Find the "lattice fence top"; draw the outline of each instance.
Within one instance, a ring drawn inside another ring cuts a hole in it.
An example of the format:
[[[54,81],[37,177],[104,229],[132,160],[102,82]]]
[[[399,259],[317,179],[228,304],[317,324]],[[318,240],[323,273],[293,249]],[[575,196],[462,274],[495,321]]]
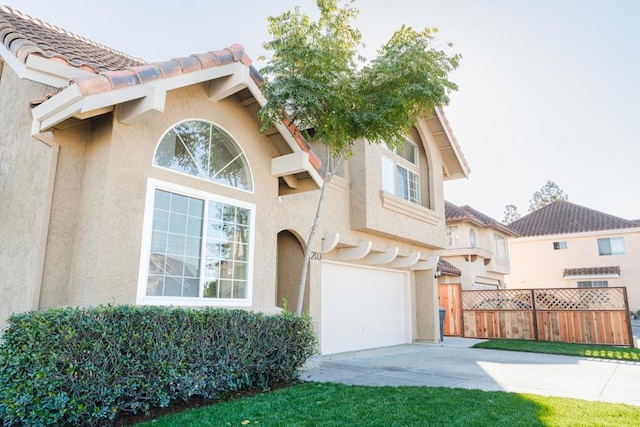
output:
[[[530,290],[478,290],[476,291],[462,291],[462,308],[466,310],[532,310],[532,295]]]
[[[596,310],[627,310],[625,303],[623,288],[575,288],[571,289],[543,289],[501,290],[478,290],[462,292],[462,310],[534,310],[554,310],[558,311],[573,310],[577,311]]]
[[[577,288],[575,289],[554,289],[534,290],[535,300],[535,307],[539,310],[626,310],[623,288]]]

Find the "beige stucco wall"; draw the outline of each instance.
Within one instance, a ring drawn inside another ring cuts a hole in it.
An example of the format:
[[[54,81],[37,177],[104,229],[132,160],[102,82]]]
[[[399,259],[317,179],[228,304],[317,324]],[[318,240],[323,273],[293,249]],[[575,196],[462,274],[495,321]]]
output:
[[[345,178],[335,177],[328,186],[319,224],[312,246],[312,251],[322,254],[323,260],[340,261],[338,249],[357,246],[360,241],[372,241],[372,254],[382,252],[389,247],[400,247],[400,255],[407,255],[411,252],[420,252],[423,257],[434,255],[436,248],[441,248],[445,245],[444,204],[442,190],[442,161],[437,150],[432,150],[430,143],[425,141],[430,158],[429,185],[423,188],[423,198],[428,200],[433,209],[417,206],[406,203],[408,211],[404,213],[384,206],[384,201],[380,194],[382,186],[381,165],[382,147],[359,140],[354,147],[354,154],[346,164]],[[413,340],[432,341],[439,339],[436,283],[433,277],[433,270],[413,271],[409,268],[404,268],[410,275]],[[278,199],[280,228],[294,231],[305,239],[309,235],[316,209],[320,190],[283,196]],[[321,322],[321,260],[315,259],[310,262],[310,313],[319,330]],[[340,234],[340,245],[328,252],[322,253],[322,238],[336,232]],[[367,257],[357,260],[348,260],[350,264],[368,266]],[[412,210],[417,208],[436,224],[427,222]],[[421,148],[420,163],[426,165],[426,150]],[[379,265],[384,268],[393,268],[388,265]],[[424,174],[428,171],[425,165]]]
[[[48,220],[48,211],[49,177],[57,152],[56,147],[49,146],[30,136],[31,120],[29,102],[40,99],[54,90],[49,87],[18,79],[15,73],[6,65],[0,69],[0,122],[3,126],[0,130],[0,303],[0,331],[6,326],[6,318],[13,312],[22,312],[38,306],[38,289],[41,273],[41,257]]]
[[[253,307],[275,307],[276,246],[275,205],[277,198],[277,179],[270,176],[270,159],[276,155],[270,142],[258,134],[258,123],[243,107],[231,100],[214,102],[209,99],[204,85],[196,85],[168,93],[165,113],[151,116],[129,126],[112,120],[110,115],[82,126],[54,133],[63,143],[56,182],[59,186],[52,215],[52,237],[49,246],[46,268],[50,273],[43,284],[46,306],[67,305],[93,305],[99,303],[135,303],[140,265],[143,225],[148,177],[255,204],[256,230],[254,257]],[[192,118],[208,120],[228,131],[244,150],[254,176],[254,192],[239,190],[151,166],[156,146],[164,132],[180,121]]]
[[[640,309],[640,229],[632,229],[590,233],[583,233],[527,238],[514,238],[509,240],[509,245],[511,257],[511,274],[506,277],[507,288],[536,288],[577,287],[577,280],[605,280],[609,281],[609,287],[626,286],[630,308],[635,311]],[[621,270],[620,278],[604,278],[564,279],[563,274],[564,268],[604,267],[607,266],[619,266]],[[624,237],[625,255],[618,255],[600,256],[598,252],[597,239],[605,237]],[[553,242],[562,241],[567,242],[567,249],[561,250],[553,250]]]
[[[268,138],[260,135],[256,117],[232,98],[216,102],[209,99],[206,84],[200,84],[168,92],[163,113],[148,114],[128,125],[118,121],[119,109],[96,118],[69,123],[51,132],[52,145],[60,147],[56,161],[51,163],[52,151],[48,146],[28,136],[31,123],[25,99],[40,98],[48,89],[20,82],[5,68],[0,87],[0,111],[3,120],[16,124],[3,136],[0,163],[2,193],[11,203],[0,205],[0,214],[12,220],[0,222],[0,231],[10,239],[0,244],[0,273],[12,279],[2,282],[3,295],[12,295],[0,304],[2,318],[11,311],[62,306],[83,306],[101,304],[136,303],[141,263],[147,263],[146,254],[142,254],[144,221],[149,178],[252,204],[255,208],[252,307],[258,309],[274,309],[278,303],[277,278],[291,272],[278,259],[277,234],[283,230],[289,230],[304,240],[308,235],[315,212],[319,190],[279,196],[278,179],[270,176],[271,159],[279,154]],[[338,249],[356,246],[364,239],[373,243],[372,253],[384,252],[388,247],[399,247],[401,257],[418,251],[425,260],[445,245],[445,234],[442,177],[442,159],[433,139],[422,126],[422,132],[414,131],[410,137],[420,148],[421,181],[423,206],[416,206],[381,191],[381,147],[360,141],[355,146],[356,155],[345,165],[345,178],[336,177],[329,186],[320,224],[312,249],[322,254],[322,237],[338,231],[341,237],[339,246],[321,255],[327,260],[339,260]],[[201,119],[210,121],[224,129],[238,142],[247,157],[253,177],[254,191],[243,191],[152,166],[155,149],[162,135],[175,124],[186,119]],[[432,270],[414,270],[409,270],[412,314],[411,322],[414,340],[432,341],[438,338],[437,299]],[[311,315],[319,326],[321,270],[319,260],[313,260],[309,268],[310,286],[308,297]],[[44,273],[36,305],[29,292],[40,285],[38,253],[46,242],[46,254],[42,261]],[[49,207],[47,203],[47,191],[54,183],[56,189]],[[349,262],[368,266],[366,258]],[[14,108],[22,103],[26,111]]]

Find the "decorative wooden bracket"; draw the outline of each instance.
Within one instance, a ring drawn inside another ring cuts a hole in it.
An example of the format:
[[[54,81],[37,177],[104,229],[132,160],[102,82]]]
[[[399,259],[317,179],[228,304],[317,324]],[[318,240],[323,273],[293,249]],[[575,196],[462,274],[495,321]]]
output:
[[[434,255],[429,257],[425,260],[421,260],[411,267],[411,270],[435,270],[440,257],[438,255]]]
[[[338,259],[342,261],[355,260],[361,259],[365,257],[370,251],[372,247],[372,241],[362,240],[357,247],[349,248],[344,248],[338,249]]]
[[[393,261],[397,256],[399,251],[399,247],[388,247],[386,251],[382,253],[371,254],[367,256],[366,262],[370,265],[387,264]]]
[[[420,256],[420,252],[412,252],[408,255],[403,257],[398,257],[395,261],[391,263],[391,267],[397,268],[401,268],[410,267],[414,265],[418,262]]]
[[[327,232],[322,239],[322,252],[327,253],[335,249],[339,242],[340,238],[340,232]]]

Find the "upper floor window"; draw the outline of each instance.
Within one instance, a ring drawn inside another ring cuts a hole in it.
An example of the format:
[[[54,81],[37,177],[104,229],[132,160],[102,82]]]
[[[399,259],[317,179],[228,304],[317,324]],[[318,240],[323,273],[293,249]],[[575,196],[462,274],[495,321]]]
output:
[[[458,227],[456,226],[448,226],[447,229],[447,246],[450,247],[457,247],[458,245],[459,238],[458,233]]]
[[[616,255],[625,254],[624,237],[612,237],[610,238],[601,238],[597,239],[598,249],[600,256],[607,255]]]
[[[577,283],[577,287],[580,288],[589,288],[604,287],[608,287],[608,281],[604,280],[599,280],[601,281],[595,280],[597,281],[578,281]]]
[[[167,131],[158,144],[154,158],[154,165],[162,167],[225,185],[251,191],[253,187],[251,175],[247,160],[239,146],[226,132],[209,122],[201,120],[187,120],[177,124]]]
[[[469,233],[469,237],[470,247],[475,248],[477,244],[476,234],[474,230],[470,228]]]
[[[507,259],[507,246],[505,237],[499,234],[494,234],[495,243],[496,251],[496,257],[503,260]]]
[[[383,156],[382,161],[382,176],[383,190],[416,204],[421,204],[420,179],[417,150],[417,146],[406,140],[402,147],[388,148],[390,152],[395,154],[395,156]]]
[[[553,249],[556,250],[562,250],[567,249],[567,242],[565,241],[560,241],[556,242],[553,242]]]

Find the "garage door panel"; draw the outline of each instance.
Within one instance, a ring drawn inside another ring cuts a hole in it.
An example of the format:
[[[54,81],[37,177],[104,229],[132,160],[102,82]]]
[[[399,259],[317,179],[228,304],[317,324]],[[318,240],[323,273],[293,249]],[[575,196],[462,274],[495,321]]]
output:
[[[326,354],[407,343],[410,339],[409,293],[408,276],[405,272],[329,263],[322,264],[321,316],[321,343],[322,353]]]

